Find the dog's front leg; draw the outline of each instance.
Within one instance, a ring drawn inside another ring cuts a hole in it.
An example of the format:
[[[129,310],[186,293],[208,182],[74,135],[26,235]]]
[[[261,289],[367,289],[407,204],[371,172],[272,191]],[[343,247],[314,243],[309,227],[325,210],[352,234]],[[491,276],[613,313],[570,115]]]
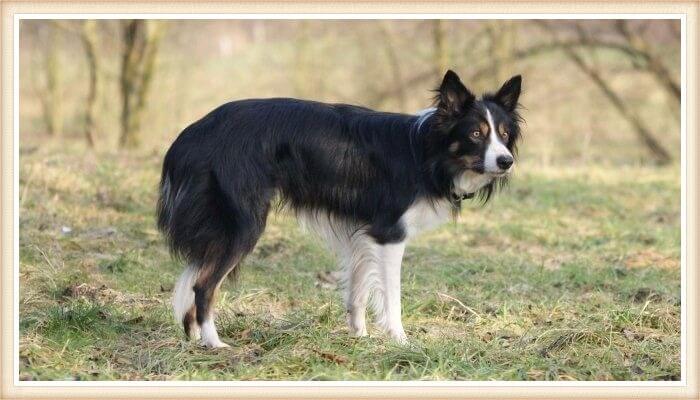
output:
[[[347,313],[347,321],[351,336],[361,337],[367,335],[365,316],[367,303],[370,290],[375,286],[376,268],[379,261],[377,244],[369,237],[359,233],[347,241],[349,245],[341,255],[341,265],[346,275],[345,302]]]
[[[381,245],[380,252],[380,274],[382,282],[383,308],[378,314],[378,323],[393,339],[400,343],[407,343],[407,337],[402,326],[401,315],[401,267],[405,246],[405,242]]]
[[[368,276],[370,272],[370,266],[365,264],[357,267],[351,275],[346,290],[346,307],[347,313],[346,317],[351,336],[358,337],[367,336],[367,332],[365,319],[366,309],[369,287]]]

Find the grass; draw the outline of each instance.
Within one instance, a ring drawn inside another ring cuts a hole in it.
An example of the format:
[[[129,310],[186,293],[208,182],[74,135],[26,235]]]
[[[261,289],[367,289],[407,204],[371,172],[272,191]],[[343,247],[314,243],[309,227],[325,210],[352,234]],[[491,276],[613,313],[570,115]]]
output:
[[[338,289],[323,276],[334,268],[334,260],[319,241],[301,232],[293,219],[275,214],[256,250],[245,262],[240,284],[225,283],[218,303],[220,335],[232,348],[211,351],[185,341],[179,326],[173,321],[169,303],[172,287],[183,266],[171,259],[154,224],[154,205],[161,155],[151,153],[85,155],[68,146],[23,147],[20,158],[20,378],[24,380],[678,380],[680,376],[680,181],[678,167],[539,167],[521,164],[510,188],[485,207],[467,205],[459,222],[426,234],[408,246],[403,277],[404,325],[413,344],[400,347],[370,328],[370,338],[349,338]]]

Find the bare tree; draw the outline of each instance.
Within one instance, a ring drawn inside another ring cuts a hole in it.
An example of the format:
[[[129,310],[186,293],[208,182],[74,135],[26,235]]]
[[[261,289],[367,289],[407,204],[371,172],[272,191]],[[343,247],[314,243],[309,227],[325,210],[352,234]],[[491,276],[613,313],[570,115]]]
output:
[[[97,20],[85,20],[79,23],[62,20],[51,21],[55,27],[60,28],[65,32],[76,36],[80,39],[85,53],[88,69],[89,76],[88,83],[88,92],[85,105],[84,114],[85,125],[84,126],[84,136],[89,147],[95,148],[95,113],[100,83],[100,79],[97,52],[97,44],[98,40],[97,31]]]
[[[99,67],[97,53],[97,44],[98,40],[97,33],[97,24],[96,20],[85,20],[82,24],[80,34],[81,41],[83,45],[88,66],[89,76],[89,85],[85,108],[85,119],[84,134],[88,145],[93,148],[95,147],[95,112],[100,84],[100,80]]]
[[[562,50],[566,47],[576,49],[600,49],[612,51],[624,56],[637,68],[649,73],[673,99],[679,101],[681,92],[679,82],[663,61],[664,57],[657,51],[649,45],[642,33],[631,28],[628,20],[616,21],[617,41],[609,37],[612,35],[589,35],[580,29],[580,23],[575,37],[564,38],[557,35],[556,40],[540,43],[521,50],[515,50],[513,58],[525,58],[549,52]],[[676,21],[669,21],[669,28],[674,34],[678,34]],[[537,26],[542,27],[546,24],[542,21],[536,21]],[[551,36],[551,25],[549,31]],[[580,32],[584,32],[583,36]]]
[[[147,98],[155,68],[156,59],[158,48],[164,27],[159,21],[147,20],[128,20],[122,22],[121,29],[123,48],[121,60],[120,78],[120,92],[122,101],[120,147],[136,147],[140,142],[140,131],[142,119],[145,110]]]
[[[395,47],[396,45],[396,38],[392,30],[390,24],[384,20],[379,23],[379,30],[384,48],[391,74],[393,87],[395,87],[397,91],[397,98],[399,105],[400,111],[406,111],[407,103],[406,93],[403,81],[403,75],[400,60]]]
[[[59,29],[56,24],[49,22],[42,27],[41,34],[46,46],[43,60],[43,70],[45,74],[45,94],[40,96],[44,122],[48,133],[53,136],[61,136],[63,131],[63,104],[62,67],[59,53],[59,49],[61,37],[59,33]]]
[[[663,62],[661,56],[651,47],[647,43],[641,33],[633,29],[627,20],[617,20],[615,26],[620,35],[625,38],[628,45],[635,50],[637,54],[642,60],[641,67],[651,74],[652,77],[670,94],[679,102],[681,98],[681,91],[679,83]],[[670,21],[672,24],[676,21]]]
[[[431,65],[433,67],[406,78],[402,77],[403,84],[398,87],[390,87],[375,94],[374,99],[374,103],[379,103],[389,98],[400,96],[405,89],[432,81],[435,83],[440,81],[445,71],[441,71],[436,78],[436,68],[449,68],[449,63],[444,66],[435,67],[436,63],[432,62]],[[488,73],[492,72],[492,64],[486,66],[475,70],[466,80],[469,82],[473,82],[482,78]],[[472,49],[485,33],[483,29],[472,34],[467,43],[464,47],[468,49]],[[435,54],[441,53],[435,50]],[[470,54],[470,57],[474,57],[474,54]],[[436,27],[433,24],[432,28]]]
[[[431,20],[433,40],[434,44],[434,62],[435,74],[439,79],[449,68],[449,50],[448,48],[444,21],[439,19]]]
[[[513,59],[512,54],[514,53],[516,32],[513,21],[507,20],[490,20],[487,24],[487,31],[489,39],[490,49],[489,53],[490,61],[493,73],[492,75],[493,79],[491,83],[495,86],[499,85],[512,75],[513,67]]]
[[[567,58],[573,62],[601,91],[619,113],[633,128],[636,134],[658,164],[667,164],[671,159],[670,154],[651,133],[651,131],[640,117],[623,99],[611,86],[597,67],[585,59],[575,47],[573,44],[559,40],[557,33],[550,24],[544,21],[538,21],[538,25],[544,28],[563,51]],[[574,26],[580,43],[589,43],[591,40],[581,24],[575,21]]]
[[[310,35],[310,26],[308,20],[303,20],[299,22],[295,40],[294,68],[293,83],[293,87],[295,95],[304,98],[313,94],[313,79],[311,75],[311,65],[310,44],[311,40]]]

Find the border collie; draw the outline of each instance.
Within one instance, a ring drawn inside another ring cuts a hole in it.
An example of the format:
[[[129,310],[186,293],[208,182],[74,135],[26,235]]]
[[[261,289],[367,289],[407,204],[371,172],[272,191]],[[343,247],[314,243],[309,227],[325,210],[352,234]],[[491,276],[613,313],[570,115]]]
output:
[[[454,218],[464,199],[475,197],[486,203],[497,188],[503,185],[512,169],[521,119],[517,111],[522,79],[518,75],[505,82],[501,88],[477,99],[454,72],[448,71],[437,91],[434,107],[416,115],[382,112],[345,104],[330,104],[286,98],[241,100],[224,104],[185,129],[172,144],[164,159],[157,212],[158,226],[166,238],[173,254],[182,258],[189,264],[174,288],[173,307],[177,322],[182,324],[188,338],[201,338],[201,345],[212,348],[228,346],[219,339],[214,322],[213,299],[224,277],[238,273],[240,263],[253,249],[264,230],[270,208],[278,203],[295,212],[312,230],[321,235],[337,255],[344,274],[344,298],[350,334],[366,336],[365,311],[368,305],[373,309],[378,326],[399,343],[407,340],[401,321],[400,274],[406,241],[417,233]]]

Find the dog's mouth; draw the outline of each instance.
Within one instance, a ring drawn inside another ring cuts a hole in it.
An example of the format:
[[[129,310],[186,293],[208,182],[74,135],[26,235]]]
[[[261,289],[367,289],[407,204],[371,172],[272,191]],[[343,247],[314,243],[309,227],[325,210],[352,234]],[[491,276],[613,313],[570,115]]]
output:
[[[504,177],[510,174],[511,171],[509,170],[505,171],[495,172],[491,172],[488,174],[496,178]]]
[[[462,171],[470,171],[474,173],[482,175],[486,175],[495,178],[501,178],[510,175],[514,169],[512,167],[507,170],[491,171],[485,170],[483,163],[475,163],[473,164],[468,164],[462,165]]]

